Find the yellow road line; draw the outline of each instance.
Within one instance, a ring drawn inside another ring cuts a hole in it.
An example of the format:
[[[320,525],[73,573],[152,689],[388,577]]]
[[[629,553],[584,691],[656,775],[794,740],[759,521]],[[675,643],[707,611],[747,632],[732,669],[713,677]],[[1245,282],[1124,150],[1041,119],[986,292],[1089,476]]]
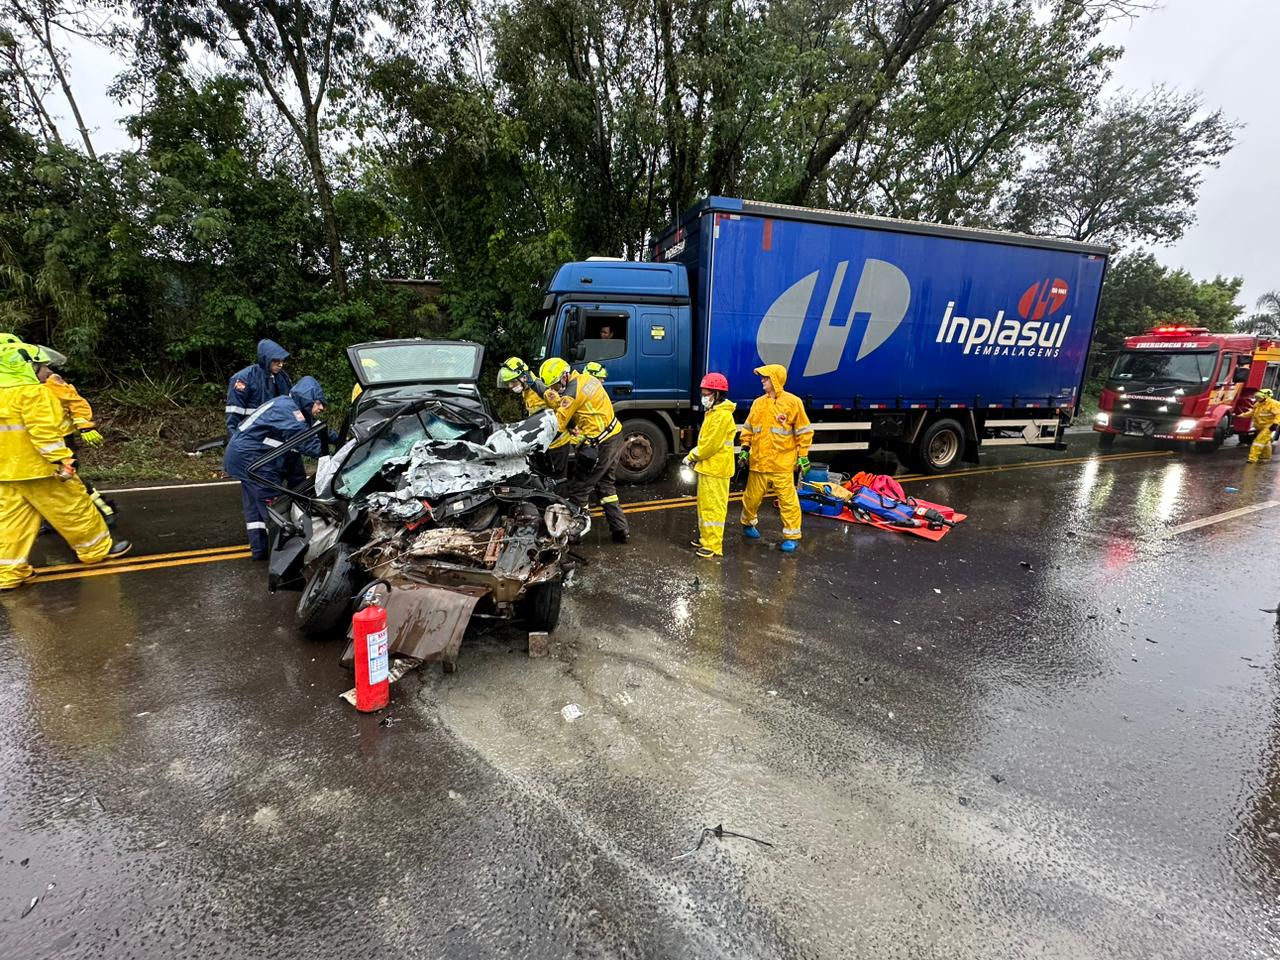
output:
[[[121,566],[129,566],[156,561],[192,557],[216,556],[220,554],[232,552],[240,553],[247,550],[248,546],[243,544],[228,546],[206,548],[157,554],[128,556],[115,560],[105,561],[97,567],[111,569]],[[36,568],[36,574],[48,574],[85,569],[84,565],[80,563],[66,564]]]
[[[62,573],[38,577],[35,582],[42,583],[60,580],[67,580],[145,570],[166,569],[183,566],[210,563],[229,560],[248,559],[251,552],[246,548],[238,552],[209,556],[197,556],[154,563],[140,563],[129,566],[88,566],[74,572]]]
[[[205,563],[248,558],[250,554],[246,546],[227,546],[171,553],[144,555],[92,566],[71,564],[37,569],[38,583],[144,570],[164,569]],[[1173,456],[1173,451],[1141,451],[1130,453],[1057,459],[979,468],[932,476],[912,474],[897,478],[902,483],[958,478],[1020,470],[1079,465],[1091,462],[1113,462]],[[649,501],[636,501],[623,505],[628,515],[696,506],[696,497],[690,496]],[[729,502],[740,502],[742,493],[730,495]],[[594,517],[603,516],[600,508],[591,510]]]

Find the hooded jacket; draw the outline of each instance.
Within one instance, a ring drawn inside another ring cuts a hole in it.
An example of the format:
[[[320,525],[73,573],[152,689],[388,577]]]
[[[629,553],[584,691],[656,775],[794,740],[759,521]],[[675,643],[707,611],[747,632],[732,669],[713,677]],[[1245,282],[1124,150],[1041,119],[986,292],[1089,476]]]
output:
[[[233,374],[229,380],[225,412],[228,432],[233,433],[243,420],[263,404],[275,398],[287,396],[293,387],[290,377],[283,370],[273,376],[270,372],[270,362],[277,360],[286,360],[291,354],[271,339],[262,339],[257,345],[257,362]]]
[[[286,396],[278,397],[260,406],[242,421],[232,434],[224,456],[224,471],[238,480],[253,482],[248,473],[249,466],[273,449],[282,445],[313,426],[312,406],[316,401],[325,402],[324,390],[313,377],[305,376]],[[317,433],[294,451],[314,457],[322,455],[321,436]],[[280,479],[288,473],[288,457],[282,457],[265,467],[262,472]]]
[[[750,450],[749,470],[762,473],[791,473],[795,468],[797,459],[806,456],[813,439],[813,428],[799,398],[784,391],[787,370],[779,364],[768,364],[755,369],[754,374],[771,379],[776,397],[763,395],[755,399],[742,429],[741,445]]]
[[[57,399],[39,382],[29,360],[16,351],[5,351],[0,357],[0,482],[39,479],[54,475],[59,462],[74,457],[63,438],[63,410]]]
[[[731,478],[735,470],[733,450],[736,427],[734,420],[735,402],[725,399],[706,412],[699,432],[697,444],[689,453],[696,473],[719,478]]]
[[[1257,401],[1249,413],[1252,420],[1252,425],[1254,429],[1259,431],[1270,428],[1273,423],[1280,422],[1280,402],[1273,397]]]

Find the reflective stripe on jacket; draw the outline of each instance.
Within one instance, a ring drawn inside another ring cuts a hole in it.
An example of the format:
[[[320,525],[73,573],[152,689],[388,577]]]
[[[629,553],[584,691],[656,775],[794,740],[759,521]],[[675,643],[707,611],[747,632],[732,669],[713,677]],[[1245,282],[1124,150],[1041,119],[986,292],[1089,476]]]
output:
[[[1280,400],[1269,398],[1258,403],[1254,406],[1251,412],[1253,428],[1257,430],[1267,429],[1273,424],[1280,421]]]
[[[64,440],[62,406],[51,392],[33,377],[30,383],[0,387],[0,481],[30,480],[52,476],[56,471],[55,464],[73,457]]]
[[[756,368],[756,374],[771,379],[776,393],[776,397],[760,396],[753,403],[741,433],[741,445],[750,449],[750,470],[767,473],[788,473],[794,470],[798,458],[806,456],[813,439],[813,428],[799,398],[783,390],[786,380],[786,369],[776,363]]]
[[[710,477],[729,478],[734,474],[734,461],[733,450],[736,427],[733,415],[737,405],[731,401],[725,399],[706,413],[699,432],[697,444],[690,453],[696,472]]]

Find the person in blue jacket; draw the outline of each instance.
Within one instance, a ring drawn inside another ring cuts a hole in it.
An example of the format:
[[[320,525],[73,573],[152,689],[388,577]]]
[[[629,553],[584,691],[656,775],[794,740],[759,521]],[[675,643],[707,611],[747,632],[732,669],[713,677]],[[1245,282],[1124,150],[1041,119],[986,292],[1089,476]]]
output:
[[[267,517],[266,504],[280,492],[258,482],[249,475],[249,467],[272,449],[280,446],[313,426],[316,418],[325,410],[325,395],[321,386],[312,376],[304,376],[289,394],[275,398],[261,405],[242,420],[232,433],[225,452],[223,466],[228,475],[241,481],[243,509],[253,560],[265,560],[268,554]],[[297,452],[318,458],[323,452],[321,434],[317,433],[294,451],[267,465],[258,472],[284,486],[298,472],[293,465],[300,464]]]
[[[290,354],[272,339],[262,339],[257,346],[257,362],[237,372],[229,379],[225,411],[228,434],[232,434],[244,419],[262,405],[275,398],[288,396],[292,388],[292,381],[283,368]]]

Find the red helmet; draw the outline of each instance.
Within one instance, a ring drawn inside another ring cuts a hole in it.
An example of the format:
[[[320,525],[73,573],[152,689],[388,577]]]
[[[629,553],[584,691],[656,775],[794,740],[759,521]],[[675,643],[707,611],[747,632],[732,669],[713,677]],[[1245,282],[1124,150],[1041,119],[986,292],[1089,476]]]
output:
[[[729,389],[729,385],[725,376],[719,373],[712,372],[705,375],[702,379],[700,385],[700,389],[707,389],[727,393]]]

